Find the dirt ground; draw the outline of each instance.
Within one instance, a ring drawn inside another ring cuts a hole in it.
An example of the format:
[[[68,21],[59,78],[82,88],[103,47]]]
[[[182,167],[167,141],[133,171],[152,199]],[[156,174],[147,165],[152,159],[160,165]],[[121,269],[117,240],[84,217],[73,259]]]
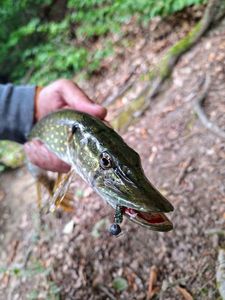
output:
[[[193,299],[216,300],[220,299],[216,286],[215,273],[218,248],[225,246],[223,236],[210,233],[213,231],[223,230],[225,225],[225,141],[205,129],[193,109],[193,104],[199,92],[199,81],[205,73],[210,74],[211,84],[204,107],[210,119],[225,130],[225,120],[223,116],[225,111],[225,22],[218,27],[212,30],[190,51],[181,59],[174,71],[168,88],[152,103],[150,108],[135,125],[131,125],[123,137],[141,156],[142,164],[147,176],[153,183],[171,202],[176,209],[169,215],[174,225],[174,230],[167,233],[158,233],[147,230],[125,219],[122,225],[123,234],[117,238],[110,236],[107,229],[113,217],[113,210],[79,179],[74,182],[75,204],[74,214],[64,212],[44,216],[44,226],[40,232],[38,228],[38,219],[34,181],[25,168],[20,169],[2,174],[0,184],[0,207],[1,211],[0,226],[0,243],[1,247],[0,260],[0,299],[61,299],[66,300],[147,299],[150,271],[155,265],[157,277],[154,299],[165,300]],[[118,86],[128,76],[134,61],[140,63],[140,69],[144,69],[155,62],[155,57],[163,52],[171,44],[185,34],[191,23],[188,18],[181,17],[176,20],[176,26],[171,22],[166,25],[171,29],[158,37],[153,37],[146,42],[146,32],[141,34],[137,33],[133,38],[137,47],[120,56],[120,62],[113,71],[104,71],[86,85],[86,90],[95,95],[100,101],[108,95],[113,83]],[[109,109],[109,113],[117,108],[116,104]]]

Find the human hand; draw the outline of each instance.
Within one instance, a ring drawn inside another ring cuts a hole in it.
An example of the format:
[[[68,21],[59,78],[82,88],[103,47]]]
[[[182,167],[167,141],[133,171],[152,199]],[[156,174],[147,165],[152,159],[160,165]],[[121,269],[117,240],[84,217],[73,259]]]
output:
[[[68,108],[88,113],[102,119],[106,116],[106,109],[99,105],[94,103],[72,80],[60,79],[56,81],[45,87],[40,91],[38,96],[35,102],[35,117],[36,121],[42,118],[51,112],[55,111],[59,109]]]
[[[37,121],[49,113],[55,111],[59,109],[68,108],[88,113],[103,120],[106,115],[106,109],[90,100],[88,96],[74,83],[70,80],[64,79],[60,79],[43,88],[38,94],[35,103],[35,121]],[[64,162],[58,159],[58,157],[47,149],[44,144],[37,140],[35,141],[27,142],[24,146],[25,151],[28,157],[30,162],[34,164],[43,169],[51,171],[64,173],[70,171],[70,166]]]

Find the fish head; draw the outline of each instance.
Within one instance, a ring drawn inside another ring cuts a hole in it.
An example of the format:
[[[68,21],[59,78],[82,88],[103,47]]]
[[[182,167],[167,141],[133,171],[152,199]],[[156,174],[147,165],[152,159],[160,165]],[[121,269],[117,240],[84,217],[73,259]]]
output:
[[[172,229],[173,225],[165,215],[164,213],[172,211],[173,207],[170,203],[152,184],[145,175],[141,163],[140,156],[133,149],[126,145],[122,152],[118,153],[121,149],[110,150],[106,149],[102,149],[98,156],[98,167],[95,172],[93,183],[94,189],[113,207],[120,206],[127,217],[133,221],[143,226],[159,231],[167,231]]]

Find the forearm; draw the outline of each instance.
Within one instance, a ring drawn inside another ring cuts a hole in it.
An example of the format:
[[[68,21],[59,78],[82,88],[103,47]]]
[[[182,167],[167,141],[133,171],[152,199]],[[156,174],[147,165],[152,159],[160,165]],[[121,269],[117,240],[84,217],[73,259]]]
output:
[[[25,142],[30,131],[32,127],[34,119],[34,104],[35,90],[35,86],[15,86],[11,84],[3,85],[0,84],[0,139],[4,139],[11,140],[21,143]]]

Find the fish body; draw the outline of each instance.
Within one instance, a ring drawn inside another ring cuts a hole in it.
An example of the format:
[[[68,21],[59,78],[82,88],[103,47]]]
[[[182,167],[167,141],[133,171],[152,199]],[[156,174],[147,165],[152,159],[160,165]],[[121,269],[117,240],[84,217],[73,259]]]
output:
[[[37,139],[43,142],[49,150],[56,154],[59,158],[67,163],[104,199],[114,208],[120,207],[122,212],[133,221],[143,226],[160,231],[167,231],[173,228],[172,224],[164,214],[173,210],[173,207],[167,199],[154,187],[146,177],[143,171],[138,153],[128,146],[121,137],[111,128],[99,119],[85,113],[72,110],[61,110],[50,114],[42,119],[35,125],[30,134],[29,139]]]

